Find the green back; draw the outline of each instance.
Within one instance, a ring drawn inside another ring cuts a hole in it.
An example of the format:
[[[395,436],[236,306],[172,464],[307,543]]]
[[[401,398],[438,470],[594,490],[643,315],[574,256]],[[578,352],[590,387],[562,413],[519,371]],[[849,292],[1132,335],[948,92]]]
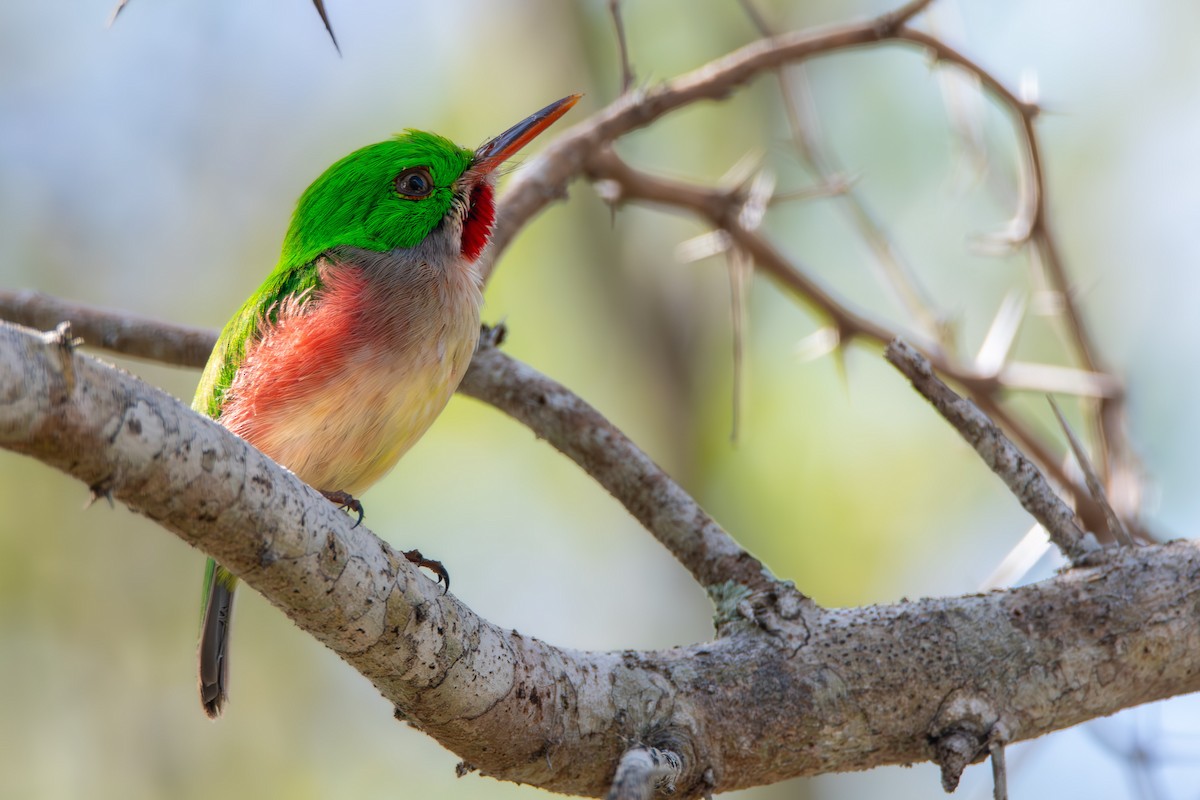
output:
[[[215,419],[220,415],[223,398],[244,358],[247,345],[259,336],[263,324],[274,324],[281,303],[291,296],[297,296],[307,291],[309,296],[320,287],[316,259],[295,268],[277,267],[255,294],[250,297],[224,327],[204,370],[192,404],[193,409]]]

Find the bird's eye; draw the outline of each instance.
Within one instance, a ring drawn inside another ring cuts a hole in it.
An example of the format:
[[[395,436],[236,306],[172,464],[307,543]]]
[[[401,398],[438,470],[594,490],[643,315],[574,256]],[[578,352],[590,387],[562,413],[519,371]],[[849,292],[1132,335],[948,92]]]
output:
[[[415,167],[401,172],[395,180],[396,191],[402,196],[415,199],[427,197],[433,192],[434,185],[431,175],[426,167]]]

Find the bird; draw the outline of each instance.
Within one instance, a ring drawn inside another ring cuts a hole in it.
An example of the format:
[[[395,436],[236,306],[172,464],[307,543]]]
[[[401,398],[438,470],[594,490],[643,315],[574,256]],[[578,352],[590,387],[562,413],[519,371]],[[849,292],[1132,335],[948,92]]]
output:
[[[333,164],[304,191],[295,207],[276,267],[223,328],[200,379],[192,406],[285,467],[337,505],[363,517],[358,495],[385,475],[427,430],[457,389],[480,337],[481,279],[475,265],[490,240],[496,215],[495,190],[499,167],[574,106],[581,95],[573,94],[551,103],[472,151],[434,133],[409,129],[385,141],[363,147]],[[205,569],[198,659],[199,687],[203,709],[210,718],[220,717],[228,701],[230,623],[237,577],[210,558]],[[435,569],[447,589],[449,578],[443,567],[413,551],[405,554],[413,563]]]

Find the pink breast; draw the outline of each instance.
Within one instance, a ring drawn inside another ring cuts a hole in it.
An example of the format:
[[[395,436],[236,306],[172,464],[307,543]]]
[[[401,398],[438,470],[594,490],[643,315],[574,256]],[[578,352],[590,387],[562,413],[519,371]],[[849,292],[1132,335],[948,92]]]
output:
[[[345,371],[349,354],[356,350],[366,329],[362,302],[366,281],[357,269],[322,270],[323,287],[319,296],[302,305],[294,300],[287,301],[279,312],[277,322],[262,338],[248,346],[246,355],[232,385],[219,422],[255,445],[270,431],[263,430],[283,408],[293,408],[301,414],[305,403],[328,391]]]

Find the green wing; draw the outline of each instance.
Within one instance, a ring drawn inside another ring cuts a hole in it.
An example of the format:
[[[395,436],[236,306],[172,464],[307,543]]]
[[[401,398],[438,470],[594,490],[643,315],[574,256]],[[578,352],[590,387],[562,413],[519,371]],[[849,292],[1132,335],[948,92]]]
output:
[[[220,416],[224,397],[244,359],[248,345],[259,338],[264,327],[268,327],[276,321],[278,312],[284,301],[293,296],[310,297],[320,286],[318,258],[299,267],[277,267],[225,326],[204,370],[192,403],[193,409],[214,419]]]

